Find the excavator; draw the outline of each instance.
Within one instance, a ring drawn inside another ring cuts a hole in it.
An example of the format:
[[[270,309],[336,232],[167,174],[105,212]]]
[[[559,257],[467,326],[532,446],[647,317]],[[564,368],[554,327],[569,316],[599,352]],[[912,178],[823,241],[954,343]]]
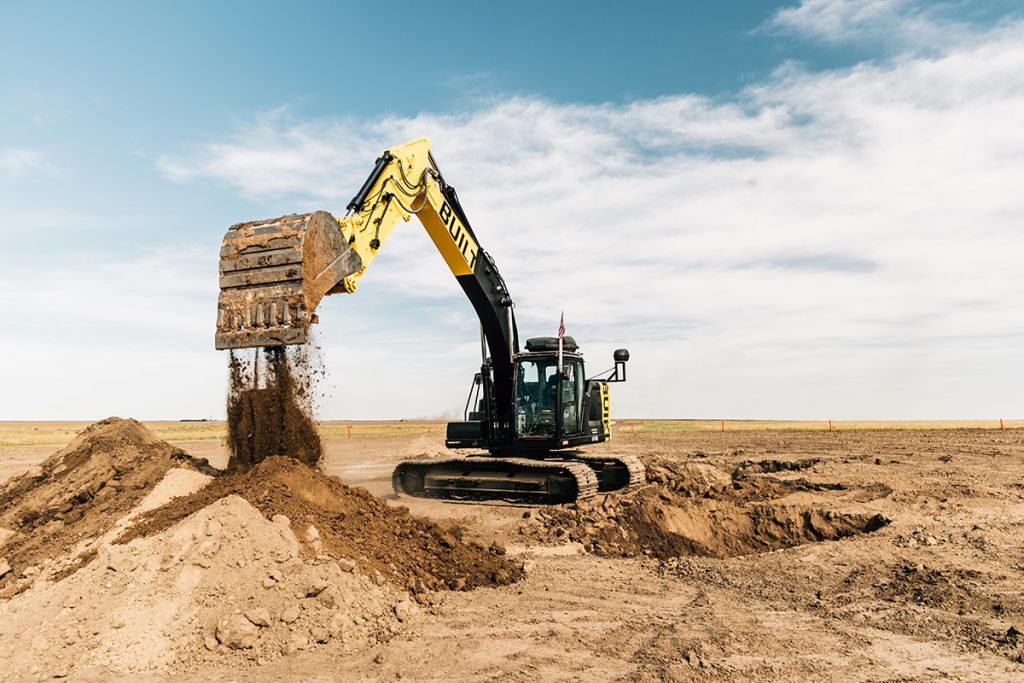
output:
[[[397,225],[416,215],[477,313],[481,332],[481,367],[474,377],[462,420],[447,424],[446,447],[475,451],[464,457],[401,461],[392,474],[396,494],[423,497],[557,504],[588,498],[598,493],[634,489],[645,482],[644,464],[634,456],[583,453],[581,447],[606,441],[611,437],[609,383],[625,381],[629,351],[620,348],[613,353],[614,368],[587,379],[582,355],[575,340],[560,325],[559,336],[529,338],[521,350],[511,294],[491,256],[482,248],[453,187],[445,181],[433,157],[429,138],[420,138],[384,151],[340,219],[325,210],[237,224],[227,230],[220,252],[220,290],[215,342],[217,350],[306,344],[317,306],[326,295],[356,292],[359,281]]]

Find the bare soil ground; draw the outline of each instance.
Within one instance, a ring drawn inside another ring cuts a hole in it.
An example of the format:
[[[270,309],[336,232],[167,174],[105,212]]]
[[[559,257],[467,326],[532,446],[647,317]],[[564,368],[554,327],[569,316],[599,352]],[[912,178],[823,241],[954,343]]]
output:
[[[428,423],[354,424],[352,439],[343,423],[324,426],[324,470],[425,518],[462,524],[466,538],[502,547],[527,569],[524,578],[508,585],[442,594],[430,608],[414,612],[390,640],[350,654],[324,647],[260,662],[210,658],[188,676],[200,679],[295,680],[701,680],[998,681],[1024,680],[1024,429],[842,429],[733,429],[720,433],[700,423],[619,423],[614,440],[597,450],[637,454],[656,467],[658,487],[579,508],[538,510],[524,506],[393,499],[389,470],[401,459],[444,452],[440,425]],[[228,457],[215,423],[155,424],[154,432],[189,454],[222,466]],[[58,449],[22,425],[14,445],[0,447],[0,482],[36,464]],[[653,541],[612,534],[619,527],[636,530],[638,509],[666,533]]]

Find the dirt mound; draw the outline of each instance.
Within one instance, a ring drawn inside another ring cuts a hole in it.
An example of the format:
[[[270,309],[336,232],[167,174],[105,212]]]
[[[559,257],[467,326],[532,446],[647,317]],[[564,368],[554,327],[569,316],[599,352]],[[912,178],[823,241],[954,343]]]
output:
[[[522,576],[522,566],[507,559],[502,548],[462,542],[460,530],[440,528],[289,457],[269,457],[247,471],[221,473],[161,441],[133,420],[110,419],[92,426],[38,469],[11,482],[0,491],[2,522],[16,532],[4,543],[0,569],[8,583],[0,607],[0,678],[84,676],[192,672],[216,662],[235,666],[268,661],[307,648],[329,647],[346,654],[392,638],[402,624],[439,599],[436,589],[464,589],[511,582]]]
[[[825,600],[831,608],[842,611],[859,610],[870,626],[917,638],[932,639],[939,634],[956,639],[967,649],[987,651],[998,654],[1018,663],[1024,663],[1024,636],[1013,623],[1024,613],[1024,602],[1015,586],[1009,590],[1000,585],[999,578],[975,569],[952,566],[937,566],[900,558],[892,562],[878,562],[858,567],[847,574]]]
[[[371,570],[380,572],[389,583],[420,592],[433,589],[460,589],[514,582],[522,575],[520,567],[503,556],[503,549],[463,543],[458,527],[446,529],[431,522],[411,516],[405,508],[395,508],[360,488],[348,487],[339,480],[290,458],[272,456],[247,472],[224,475],[191,496],[179,498],[143,516],[138,524],[122,537],[121,542],[162,531],[194,512],[227,495],[241,496],[268,517],[285,515],[296,533],[303,537],[311,525],[316,530],[317,548],[332,557],[350,559]]]
[[[528,513],[520,531],[526,539],[544,542],[577,542],[596,555],[625,557],[647,555],[663,559],[687,555],[727,557],[749,554],[814,542],[839,539],[877,530],[890,522],[881,515],[843,514],[831,511],[764,503],[792,491],[842,489],[836,485],[749,475],[741,467],[730,474],[707,463],[680,463],[660,461],[647,462],[648,486],[626,494],[612,494],[559,507],[547,507]]]
[[[719,496],[733,488],[733,478],[727,473],[709,464],[703,463],[665,461],[648,458],[645,463],[647,481],[655,484],[660,488],[691,497],[712,497]]]
[[[270,456],[286,455],[312,466],[317,464],[322,454],[322,447],[313,417],[313,400],[312,383],[319,370],[311,362],[313,358],[306,347],[300,347],[289,352],[282,347],[270,347],[250,353],[231,351],[229,363],[229,388],[227,404],[228,443],[230,454],[228,470],[244,471]]]
[[[273,660],[296,651],[328,645],[340,654],[356,651],[391,638],[421,608],[405,593],[363,572],[363,567],[323,557],[303,560],[300,541],[285,522],[272,521],[239,497],[228,495],[159,534],[122,545],[103,545],[95,562],[63,581],[38,585],[10,602],[0,604],[0,646],[6,654],[0,672],[9,679],[29,674],[104,678],[112,674],[189,673],[215,662],[237,666]]]
[[[979,571],[948,568],[938,568],[901,559],[894,564],[855,569],[845,578],[838,591],[842,596],[849,596],[859,593],[867,593],[878,599],[893,603],[920,605],[962,614],[968,612],[998,613],[997,602],[986,597],[980,588],[984,579]]]
[[[118,519],[141,502],[172,467],[183,466],[206,472],[215,472],[207,464],[160,440],[137,421],[112,417],[90,426],[65,447],[28,472],[9,481],[0,491],[0,528],[13,532],[0,547],[0,564],[7,563],[10,569],[0,576],[0,596],[8,596],[25,589],[45,569],[57,570],[61,560],[75,554],[112,529]]]
[[[878,582],[872,586],[879,598],[892,602],[900,602],[922,605],[960,612],[990,608],[990,605],[978,605],[977,587],[983,576],[979,572],[972,570],[940,569],[903,560],[893,565],[890,569],[887,580]]]

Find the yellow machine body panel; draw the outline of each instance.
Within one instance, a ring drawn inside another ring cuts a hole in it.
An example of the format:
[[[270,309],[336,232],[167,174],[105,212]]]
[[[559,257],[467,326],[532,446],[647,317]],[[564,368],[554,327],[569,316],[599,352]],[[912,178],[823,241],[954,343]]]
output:
[[[610,389],[608,383],[602,382],[600,385],[600,391],[602,422],[602,427],[606,440],[610,440],[612,435],[611,429],[610,412]]]

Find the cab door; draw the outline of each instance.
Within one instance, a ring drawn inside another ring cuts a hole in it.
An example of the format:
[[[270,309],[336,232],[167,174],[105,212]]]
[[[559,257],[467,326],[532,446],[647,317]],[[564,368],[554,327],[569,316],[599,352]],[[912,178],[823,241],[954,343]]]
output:
[[[564,438],[578,435],[583,432],[583,406],[584,374],[581,360],[570,359],[563,363],[564,375],[560,378],[559,387],[559,410],[561,434]]]

